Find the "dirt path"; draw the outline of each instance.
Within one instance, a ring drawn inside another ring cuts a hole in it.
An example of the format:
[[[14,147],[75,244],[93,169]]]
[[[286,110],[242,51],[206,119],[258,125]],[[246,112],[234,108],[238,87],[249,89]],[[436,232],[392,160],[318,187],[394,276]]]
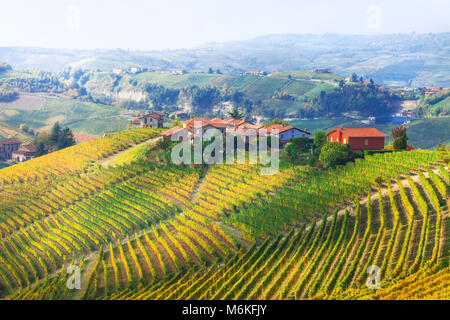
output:
[[[108,157],[98,161],[97,163],[105,167],[109,165],[113,159],[122,154],[135,149],[143,145],[148,144],[155,143],[159,141],[163,137],[157,137],[145,141],[135,145],[131,147],[121,151]]]
[[[81,273],[80,280],[80,289],[76,291],[72,298],[74,300],[81,300],[83,292],[84,293],[85,292],[89,277],[92,272],[94,267],[95,267],[96,260],[99,253],[99,251],[94,251],[96,252],[92,252],[87,256],[85,258],[85,268],[84,272]]]
[[[202,186],[208,172],[209,166],[205,168],[203,173],[196,185],[193,193],[191,197],[191,201],[193,205],[196,204],[198,198],[201,190],[201,186]]]

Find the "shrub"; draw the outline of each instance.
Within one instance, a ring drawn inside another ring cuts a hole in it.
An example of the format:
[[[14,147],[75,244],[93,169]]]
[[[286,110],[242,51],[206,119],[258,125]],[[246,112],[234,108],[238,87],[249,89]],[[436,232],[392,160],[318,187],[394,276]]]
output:
[[[406,137],[404,136],[400,136],[396,138],[395,139],[393,145],[395,150],[405,150],[407,146],[407,141],[408,141]]]
[[[334,167],[337,165],[342,165],[349,161],[351,161],[355,158],[355,154],[351,151],[348,144],[341,144],[337,142],[327,142],[322,148],[319,158],[320,161],[324,167]]]

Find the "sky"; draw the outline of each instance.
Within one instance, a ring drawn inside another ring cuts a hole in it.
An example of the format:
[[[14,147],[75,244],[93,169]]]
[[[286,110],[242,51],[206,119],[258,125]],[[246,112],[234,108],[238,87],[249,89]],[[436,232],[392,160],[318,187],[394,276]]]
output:
[[[85,49],[105,49],[156,50],[188,48],[196,47],[211,42],[223,42],[248,39],[269,34],[304,33],[372,34],[407,33],[450,32],[450,0],[267,0],[76,0],[1,0],[0,19],[0,46],[33,46],[50,48]]]

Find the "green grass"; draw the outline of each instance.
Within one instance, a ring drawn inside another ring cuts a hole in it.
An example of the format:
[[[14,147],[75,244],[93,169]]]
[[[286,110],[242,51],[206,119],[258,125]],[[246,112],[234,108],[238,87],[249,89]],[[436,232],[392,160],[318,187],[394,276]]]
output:
[[[67,124],[71,128],[73,132],[89,134],[96,135],[101,135],[105,133],[118,131],[126,128],[130,121],[120,118],[110,118],[106,119],[92,119],[82,120]]]
[[[34,128],[36,130],[48,130],[55,122],[59,121],[61,125],[70,127],[77,132],[93,134],[99,135],[111,131],[118,130],[119,126],[125,127],[129,122],[125,120],[116,118],[123,110],[116,107],[86,102],[82,102],[74,99],[48,98],[45,102],[42,110],[8,110],[0,115],[0,121],[14,128],[18,128],[22,123]]]
[[[440,110],[441,113],[446,114],[450,114],[450,97],[448,97],[443,100],[439,102],[433,106],[433,109]]]
[[[290,83],[283,91],[286,91],[288,94],[296,96],[302,96],[317,86],[314,82],[302,80],[295,80]]]
[[[109,164],[110,166],[123,165],[129,164],[136,161],[143,160],[145,157],[149,148],[148,144],[144,144],[142,145],[134,148],[116,156],[113,160],[111,160]]]
[[[34,138],[33,136],[20,130],[17,128],[12,127],[4,123],[0,123],[0,133],[4,133],[2,138],[13,137],[14,137],[25,143],[27,143],[31,142]],[[1,134],[0,134],[1,137],[3,135]]]
[[[351,125],[352,121],[344,118],[338,118],[336,119],[328,119],[306,120],[298,120],[288,121],[290,125],[294,126],[300,129],[308,128],[306,129],[312,133],[319,130],[327,131],[329,129],[334,128],[339,126]]]
[[[295,71],[291,71],[274,73],[273,72],[272,77],[286,77],[286,79],[289,75],[293,78],[298,79],[312,79],[331,80],[336,80],[338,81],[344,79],[344,77],[336,74],[319,73],[315,73],[311,71],[305,70],[297,70]]]
[[[257,80],[244,90],[244,93],[249,96],[254,100],[264,100],[271,99],[275,92],[281,89],[284,85],[288,83],[287,79],[274,78],[270,77],[261,77],[257,79]]]
[[[5,162],[0,162],[0,169],[6,168],[6,167],[10,166],[10,164]]]
[[[409,126],[407,130],[407,134],[409,139],[409,143],[415,148],[435,149],[439,143],[450,145],[450,117],[440,117],[438,118],[428,118],[422,119],[412,122]]]
[[[235,77],[230,81],[229,86],[231,89],[238,90],[242,90],[253,82],[260,77],[253,75],[241,75]]]
[[[207,73],[203,74],[189,74],[179,75],[168,73],[146,72],[129,77],[133,79],[140,81],[146,81],[152,83],[156,83],[165,87],[172,88],[181,88],[195,85],[199,87],[203,87],[211,85],[221,86],[224,85],[233,79],[234,76],[230,75],[210,74]]]

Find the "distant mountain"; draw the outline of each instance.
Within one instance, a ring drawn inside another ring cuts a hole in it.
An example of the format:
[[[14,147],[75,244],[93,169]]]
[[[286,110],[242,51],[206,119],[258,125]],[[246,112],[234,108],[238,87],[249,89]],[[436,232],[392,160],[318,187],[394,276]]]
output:
[[[140,65],[158,70],[169,70],[175,68],[184,68],[192,70],[207,70],[211,67],[227,73],[238,73],[248,69],[260,69],[272,72],[309,69],[315,67],[331,68],[337,74],[357,73],[388,86],[397,87],[409,86],[413,87],[439,85],[445,87],[450,87],[450,33],[426,34],[413,34],[371,35],[346,35],[326,34],[322,35],[302,34],[271,35],[248,40],[222,43],[209,43],[203,46],[191,49],[159,51],[99,50],[94,51],[45,49],[39,48],[0,47],[0,60],[7,61],[16,69],[35,68],[53,71],[58,71],[69,65],[75,68],[86,68],[110,71],[116,67]]]

